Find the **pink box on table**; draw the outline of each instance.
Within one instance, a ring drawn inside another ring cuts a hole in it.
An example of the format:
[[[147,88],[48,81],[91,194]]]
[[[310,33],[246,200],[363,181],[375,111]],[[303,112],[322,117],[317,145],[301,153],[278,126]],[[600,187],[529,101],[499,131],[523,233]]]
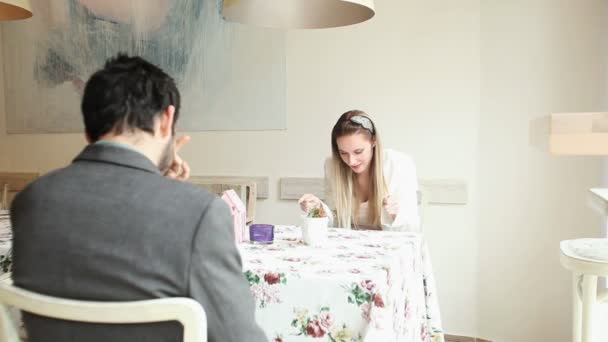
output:
[[[246,207],[237,194],[234,190],[230,189],[231,190],[224,191],[221,197],[228,205],[230,209],[233,220],[234,226],[235,239],[235,243],[241,243],[245,241],[247,235],[246,230],[247,230],[246,223]]]

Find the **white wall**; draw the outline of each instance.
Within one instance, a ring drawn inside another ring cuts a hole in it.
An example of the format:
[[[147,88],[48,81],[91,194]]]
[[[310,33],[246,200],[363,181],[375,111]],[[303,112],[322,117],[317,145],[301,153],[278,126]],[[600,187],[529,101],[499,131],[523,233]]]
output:
[[[374,115],[386,145],[412,154],[416,161],[420,178],[457,178],[466,180],[472,190],[469,206],[433,207],[428,208],[425,229],[430,246],[438,283],[445,331],[474,336],[476,329],[476,230],[475,226],[477,130],[479,111],[479,15],[478,1],[396,1],[376,1],[378,16],[369,24],[334,30],[292,32],[288,38],[288,104],[289,122],[287,156],[290,162],[280,166],[282,175],[322,176],[322,156],[329,153],[330,131],[339,114],[350,108],[361,108]],[[293,222],[294,212],[287,211],[286,222]]]
[[[278,201],[277,185],[279,177],[322,176],[322,160],[329,152],[329,131],[339,115],[348,109],[360,108],[374,115],[386,145],[411,154],[416,161],[420,178],[455,178],[465,180],[469,187],[469,203],[465,206],[430,206],[426,213],[425,232],[431,249],[445,330],[452,334],[492,337],[499,341],[567,341],[568,311],[568,275],[558,267],[557,240],[581,235],[594,223],[585,203],[585,190],[597,180],[599,164],[592,158],[558,158],[528,146],[528,122],[556,110],[600,110],[602,95],[603,55],[596,55],[600,39],[602,1],[525,1],[507,2],[499,0],[382,0],[377,2],[377,16],[370,22],[348,28],[289,32],[287,39],[288,130],[259,132],[197,132],[182,154],[192,165],[194,174],[270,176],[270,198],[259,203],[257,221],[296,225],[298,213],[295,202]],[[42,172],[65,165],[82,147],[85,141],[79,134],[6,136],[0,129],[0,167],[21,171],[38,170]],[[542,288],[539,300],[532,296],[532,285]],[[564,19],[567,14],[576,17],[578,21]],[[564,6],[554,8],[548,3],[558,3]]]
[[[599,229],[598,217],[588,206],[588,188],[599,184],[600,159],[596,157],[562,157],[548,155],[546,147],[530,145],[529,127],[531,121],[555,112],[605,111],[607,90],[605,82],[606,59],[606,2],[599,0],[572,1],[568,0],[516,0],[512,1],[481,1],[481,109],[479,139],[479,272],[479,335],[494,341],[504,342],[543,341],[570,341],[570,274],[559,265],[559,240],[596,235]]]
[[[288,130],[259,132],[193,132],[191,143],[183,149],[183,156],[191,163],[194,174],[270,176],[270,199],[260,202],[257,217],[259,221],[297,225],[298,212],[296,202],[277,201],[277,185],[279,177],[294,176],[322,176],[322,161],[329,152],[329,133],[334,122],[343,111],[360,107],[375,116],[386,145],[412,154],[417,163],[420,178],[457,178],[466,180],[474,191],[476,184],[477,129],[479,112],[479,1],[448,2],[439,0],[427,1],[386,0],[377,2],[377,15],[371,22],[356,26],[329,30],[289,32],[287,40],[288,86]],[[475,204],[477,200],[473,191],[469,206],[429,208],[427,232],[437,278],[445,328],[448,332],[471,335],[476,333],[476,253]],[[83,147],[84,139],[76,134],[55,135],[0,135],[0,144],[8,149],[9,168],[13,170],[39,170],[43,172],[65,165]]]

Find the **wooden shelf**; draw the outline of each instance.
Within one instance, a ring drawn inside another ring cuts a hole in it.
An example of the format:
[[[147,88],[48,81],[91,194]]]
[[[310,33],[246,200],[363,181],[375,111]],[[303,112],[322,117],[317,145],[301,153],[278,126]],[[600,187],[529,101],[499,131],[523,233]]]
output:
[[[551,114],[550,118],[549,141],[549,149],[552,154],[563,155],[608,155],[608,113],[602,112],[596,112],[594,113],[567,113]]]

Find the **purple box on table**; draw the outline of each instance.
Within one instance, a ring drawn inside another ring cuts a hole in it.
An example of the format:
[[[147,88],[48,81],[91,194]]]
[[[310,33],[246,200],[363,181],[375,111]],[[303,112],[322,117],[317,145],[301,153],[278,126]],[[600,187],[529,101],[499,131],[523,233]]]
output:
[[[270,224],[251,224],[249,228],[250,241],[254,244],[269,244],[273,243],[274,237],[274,226]]]

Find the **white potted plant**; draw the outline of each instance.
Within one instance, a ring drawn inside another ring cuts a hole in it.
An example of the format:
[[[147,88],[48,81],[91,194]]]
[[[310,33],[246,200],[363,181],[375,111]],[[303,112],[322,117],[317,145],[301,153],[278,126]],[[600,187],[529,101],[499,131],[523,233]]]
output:
[[[322,245],[327,241],[327,237],[328,221],[329,219],[327,214],[323,208],[320,207],[311,209],[303,218],[302,227],[302,234],[304,242],[309,245],[313,246],[317,246]]]

